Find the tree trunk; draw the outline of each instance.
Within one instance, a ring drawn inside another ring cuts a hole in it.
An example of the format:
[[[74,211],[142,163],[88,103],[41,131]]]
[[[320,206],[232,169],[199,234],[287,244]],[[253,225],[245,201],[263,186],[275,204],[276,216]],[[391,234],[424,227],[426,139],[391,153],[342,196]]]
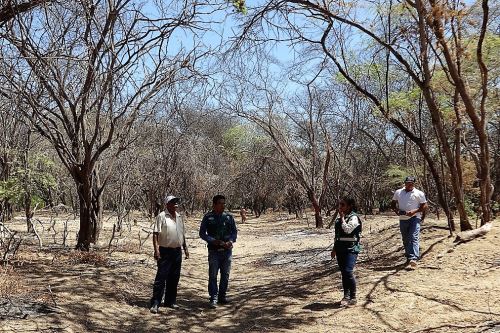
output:
[[[438,171],[436,164],[425,145],[421,137],[417,137],[410,131],[400,122],[396,119],[390,118],[390,122],[396,127],[407,137],[416,144],[425,160],[435,183],[437,192],[438,200],[446,216],[450,232],[454,232],[456,229],[452,214],[448,203],[445,197],[444,182]]]
[[[443,117],[432,88],[431,81],[432,76],[431,72],[430,57],[428,52],[429,46],[433,42],[428,39],[428,32],[426,28],[426,20],[429,16],[426,10],[425,3],[420,0],[415,1],[418,18],[418,32],[420,48],[420,59],[422,63],[422,68],[424,76],[424,80],[418,83],[431,116],[431,120],[437,137],[441,152],[443,152],[451,175],[450,179],[452,186],[453,193],[456,203],[460,218],[461,231],[470,229],[472,228],[465,210],[464,196],[460,189],[461,185],[456,177],[458,173],[456,162],[447,137],[443,121]]]
[[[31,210],[31,201],[32,197],[31,192],[31,178],[29,164],[29,154],[31,138],[31,130],[28,129],[26,136],[26,140],[24,149],[24,153],[22,157],[23,161],[24,172],[23,176],[24,198],[24,202],[25,214],[27,226],[27,232],[30,233],[34,232],[34,228],[32,222],[32,218],[33,214]]]
[[[76,248],[83,251],[88,251],[90,248],[90,244],[95,244],[98,239],[101,225],[101,221],[99,219],[101,215],[100,194],[97,190],[96,180],[94,172],[86,173],[82,172],[82,176],[79,178],[84,181],[78,185],[78,191],[80,207],[80,228]]]
[[[315,219],[315,224],[316,228],[322,228],[323,226],[323,219],[321,213],[321,208],[315,194],[311,191],[308,191],[308,196],[313,206]]]
[[[83,251],[87,251],[90,249],[91,239],[90,241],[91,230],[90,230],[92,222],[90,221],[91,217],[90,206],[83,196],[85,195],[81,189],[84,186],[80,186],[78,191],[80,198],[80,229],[78,233],[78,238],[77,242],[76,249]]]
[[[99,239],[100,232],[102,228],[102,223],[103,209],[102,211],[103,203],[100,174],[99,173],[99,168],[95,168],[93,174],[94,178],[92,184],[92,208],[96,218],[95,221],[95,226],[93,230],[92,238],[95,245]]]
[[[483,132],[478,134],[480,138],[481,147],[480,160],[480,191],[481,217],[481,226],[483,226],[491,221],[491,202],[493,191],[492,181],[491,176],[491,170],[489,162],[489,157],[488,136],[486,130]]]
[[[31,196],[29,193],[25,193],[24,199],[25,213],[26,220],[27,226],[27,231],[28,233],[32,233],[34,230],[33,223],[32,225],[32,220],[33,214],[31,210]]]

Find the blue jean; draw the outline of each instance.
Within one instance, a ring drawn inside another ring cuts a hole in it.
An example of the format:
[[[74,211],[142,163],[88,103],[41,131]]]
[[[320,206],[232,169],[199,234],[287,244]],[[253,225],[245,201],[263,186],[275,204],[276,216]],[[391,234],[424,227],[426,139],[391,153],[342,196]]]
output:
[[[341,273],[342,281],[342,285],[345,298],[354,299],[356,298],[356,283],[355,278],[353,273],[355,264],[356,264],[358,253],[355,253],[348,250],[337,250],[336,256],[338,265]]]
[[[158,260],[157,265],[158,266],[153,288],[153,296],[151,300],[152,305],[155,303],[160,304],[165,291],[165,305],[176,304],[177,288],[180,277],[182,258],[182,253],[181,248],[168,248],[160,247],[160,260]]]
[[[400,221],[400,229],[402,237],[403,244],[405,251],[405,257],[409,260],[419,260],[419,243],[420,225],[421,219],[414,216],[408,220],[404,220]]]
[[[232,250],[216,251],[218,250],[208,250],[209,273],[208,290],[210,296],[210,300],[225,299],[228,286],[232,257]],[[217,287],[217,277],[220,269],[220,283]]]

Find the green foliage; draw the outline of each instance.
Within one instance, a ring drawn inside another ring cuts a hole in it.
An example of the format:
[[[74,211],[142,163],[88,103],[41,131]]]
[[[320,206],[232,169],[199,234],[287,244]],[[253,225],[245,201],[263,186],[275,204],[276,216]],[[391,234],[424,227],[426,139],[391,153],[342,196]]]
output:
[[[388,101],[390,109],[406,110],[410,111],[414,110],[415,106],[419,99],[420,95],[420,88],[415,87],[408,91],[404,91],[390,92]]]
[[[477,206],[471,198],[466,195],[464,199],[464,202],[465,210],[469,218],[473,218],[476,217],[477,213]]]
[[[255,134],[254,130],[250,126],[244,125],[237,125],[232,127],[225,131],[223,135],[223,144],[225,149],[231,156],[233,158],[238,160],[243,159],[246,154],[250,152],[253,148],[261,143],[265,138],[261,136]]]
[[[15,204],[21,204],[24,192],[22,184],[17,177],[12,177],[5,181],[0,181],[0,200],[9,202]]]
[[[499,212],[500,212],[500,202],[497,201],[493,201],[492,204],[492,211],[496,213]]]
[[[240,159],[242,156],[249,139],[250,132],[242,125],[237,125],[228,129],[223,135],[223,143],[225,150],[229,152],[229,153],[233,158]]]
[[[390,164],[384,174],[384,187],[394,189],[401,187],[405,177],[414,173],[410,170],[399,165]]]
[[[232,3],[237,12],[239,12],[245,15],[247,14],[247,9],[245,0],[231,0]]]
[[[17,166],[13,171],[9,178],[5,181],[0,181],[0,200],[7,201],[14,205],[23,206],[26,195],[30,194],[31,198],[31,206],[39,205],[39,206],[43,204],[43,195],[47,190],[55,188],[57,184],[53,171],[54,163],[46,157],[42,155],[34,155],[29,161],[28,168]]]

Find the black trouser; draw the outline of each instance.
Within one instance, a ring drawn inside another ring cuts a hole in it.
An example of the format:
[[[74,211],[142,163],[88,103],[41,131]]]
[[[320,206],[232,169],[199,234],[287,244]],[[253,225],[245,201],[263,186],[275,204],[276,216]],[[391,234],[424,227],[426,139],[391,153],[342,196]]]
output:
[[[345,249],[342,249],[336,253],[336,256],[339,268],[341,272],[342,282],[343,289],[345,298],[352,299],[356,298],[356,283],[355,278],[353,273],[357,258],[358,254]]]
[[[182,253],[181,248],[170,248],[160,247],[160,259],[157,263],[158,267],[153,288],[153,296],[151,300],[152,305],[156,302],[160,304],[165,291],[165,305],[176,304],[177,288],[180,276],[182,257]]]

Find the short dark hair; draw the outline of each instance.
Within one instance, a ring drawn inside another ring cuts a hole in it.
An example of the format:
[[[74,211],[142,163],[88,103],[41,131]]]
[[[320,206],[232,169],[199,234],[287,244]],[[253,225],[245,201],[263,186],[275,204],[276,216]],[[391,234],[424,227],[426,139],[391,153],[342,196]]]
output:
[[[352,211],[357,211],[356,202],[354,198],[352,197],[344,196],[346,197],[342,197],[340,201],[344,201],[348,206],[350,206]]]
[[[214,205],[218,203],[219,200],[224,200],[226,199],[224,195],[218,194],[214,196],[213,199],[213,203]]]

